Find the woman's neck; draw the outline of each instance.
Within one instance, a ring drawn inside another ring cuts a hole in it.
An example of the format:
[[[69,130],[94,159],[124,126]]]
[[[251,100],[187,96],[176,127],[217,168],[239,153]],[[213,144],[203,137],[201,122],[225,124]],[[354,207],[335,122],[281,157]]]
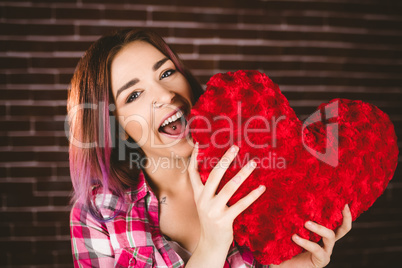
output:
[[[180,158],[154,157],[149,157],[147,160],[147,164],[143,169],[149,185],[157,197],[159,197],[162,195],[169,195],[174,194],[186,188],[191,187],[187,169],[189,162],[189,158]]]

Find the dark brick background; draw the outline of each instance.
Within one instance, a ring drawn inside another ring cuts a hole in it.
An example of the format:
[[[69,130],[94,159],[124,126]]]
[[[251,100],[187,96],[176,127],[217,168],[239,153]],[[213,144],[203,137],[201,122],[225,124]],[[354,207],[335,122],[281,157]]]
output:
[[[398,137],[402,136],[402,2],[397,0],[311,0],[261,1],[207,0],[194,2],[186,0],[80,0],[41,1],[1,0],[0,8],[0,267],[72,267],[68,225],[69,199],[71,188],[68,167],[68,143],[64,133],[65,108],[68,84],[78,60],[93,41],[113,29],[129,27],[150,28],[163,35],[182,57],[203,85],[214,73],[246,69],[257,69],[266,73],[279,85],[300,117],[304,118],[322,102],[338,97],[362,100],[373,103],[389,114],[395,125]],[[330,267],[401,267],[402,245],[402,186],[401,157],[394,179],[374,206],[357,220],[352,231],[336,245]]]

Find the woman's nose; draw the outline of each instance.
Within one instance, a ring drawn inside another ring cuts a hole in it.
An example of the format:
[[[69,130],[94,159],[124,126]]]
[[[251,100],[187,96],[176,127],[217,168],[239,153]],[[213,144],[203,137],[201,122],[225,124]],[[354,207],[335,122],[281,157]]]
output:
[[[171,104],[173,101],[176,95],[174,92],[168,89],[162,87],[158,87],[158,88],[155,92],[154,104],[155,103],[159,104],[159,106],[161,106],[165,104]]]

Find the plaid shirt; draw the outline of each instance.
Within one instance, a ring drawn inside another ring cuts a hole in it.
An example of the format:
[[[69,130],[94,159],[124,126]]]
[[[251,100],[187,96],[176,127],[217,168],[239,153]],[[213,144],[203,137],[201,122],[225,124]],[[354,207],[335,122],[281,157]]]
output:
[[[139,183],[137,188],[126,191],[125,202],[115,195],[109,194],[104,196],[101,190],[94,191],[94,198],[96,206],[105,220],[100,220],[93,216],[82,203],[78,202],[72,208],[70,216],[70,226],[74,267],[170,267],[175,268],[184,267],[184,262],[180,257],[170,246],[160,231],[159,222],[159,201],[147,186],[142,172],[139,177]],[[248,249],[232,245],[229,251],[224,267],[268,267],[268,265],[261,265],[256,262]]]

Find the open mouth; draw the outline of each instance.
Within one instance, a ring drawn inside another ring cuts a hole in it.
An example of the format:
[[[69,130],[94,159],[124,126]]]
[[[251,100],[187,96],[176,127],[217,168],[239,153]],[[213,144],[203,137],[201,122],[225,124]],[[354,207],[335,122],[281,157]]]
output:
[[[187,121],[185,117],[186,114],[182,107],[179,107],[181,108],[171,114],[163,121],[158,129],[159,132],[171,136],[180,136],[185,132],[187,124]]]

